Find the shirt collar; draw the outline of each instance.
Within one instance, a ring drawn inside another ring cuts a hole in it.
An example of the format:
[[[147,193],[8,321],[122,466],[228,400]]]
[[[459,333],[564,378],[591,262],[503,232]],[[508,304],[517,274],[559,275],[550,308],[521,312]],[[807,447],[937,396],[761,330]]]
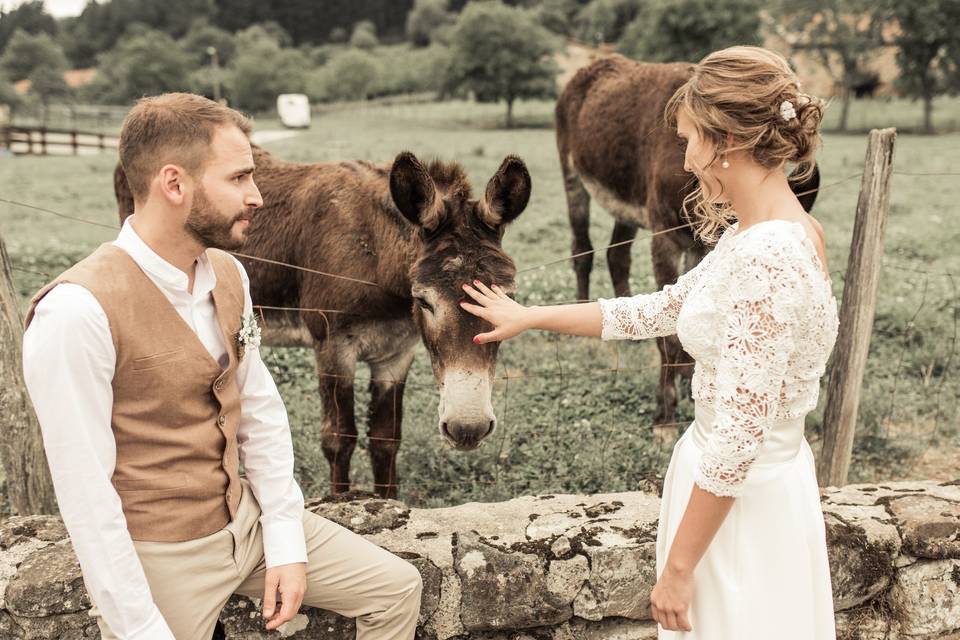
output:
[[[186,293],[189,280],[187,274],[161,257],[149,247],[137,233],[130,222],[136,216],[132,215],[125,219],[114,244],[128,253],[143,271],[149,275],[156,283],[168,289]],[[205,251],[196,259],[196,269],[193,292],[194,297],[208,294],[216,284],[216,278]]]

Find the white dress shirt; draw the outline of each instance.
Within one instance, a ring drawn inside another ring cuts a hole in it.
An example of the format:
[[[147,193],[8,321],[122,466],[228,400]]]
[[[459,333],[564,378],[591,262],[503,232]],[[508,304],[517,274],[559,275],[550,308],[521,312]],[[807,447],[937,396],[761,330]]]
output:
[[[54,288],[36,305],[35,316],[24,335],[23,364],[26,384],[39,421],[59,507],[90,592],[108,627],[121,639],[170,640],[174,639],[152,597],[126,524],[119,496],[110,481],[116,464],[116,446],[111,424],[116,354],[106,314],[91,292],[77,284],[65,283]],[[293,475],[293,448],[285,407],[269,372],[256,349],[249,348],[236,371],[241,410],[237,436],[241,462],[262,510],[261,519],[266,567],[307,561],[302,523],[303,495]],[[188,276],[153,252],[131,226],[132,215],[126,220],[114,244],[128,253],[191,327],[214,359],[225,367],[229,360],[210,292],[216,285],[216,274],[205,255],[198,257],[192,294],[188,289]],[[244,284],[244,315],[253,312],[248,277],[241,264],[234,259]]]

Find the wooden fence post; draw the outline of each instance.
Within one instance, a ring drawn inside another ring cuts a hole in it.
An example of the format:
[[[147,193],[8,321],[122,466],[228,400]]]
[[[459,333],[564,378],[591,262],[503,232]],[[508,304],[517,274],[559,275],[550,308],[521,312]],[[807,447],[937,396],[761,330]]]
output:
[[[841,486],[847,483],[861,390],[875,313],[877,293],[883,249],[883,236],[888,209],[896,129],[889,128],[870,131],[847,268],[839,319],[839,331],[829,378],[825,411],[823,445],[817,468],[818,481],[821,486]]]
[[[0,431],[0,454],[6,479],[7,495],[12,511],[18,515],[57,513],[55,497],[43,446],[39,425],[31,404],[22,375],[22,323],[17,292],[13,284],[12,273],[5,245],[0,235]]]

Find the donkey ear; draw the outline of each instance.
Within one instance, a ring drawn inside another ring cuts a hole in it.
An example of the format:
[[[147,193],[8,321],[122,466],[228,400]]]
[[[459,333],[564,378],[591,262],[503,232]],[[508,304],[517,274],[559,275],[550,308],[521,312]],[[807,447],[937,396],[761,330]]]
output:
[[[407,219],[429,231],[435,230],[439,223],[439,214],[440,208],[437,202],[437,190],[431,177],[423,165],[412,153],[404,151],[400,153],[395,159],[390,172],[390,191],[394,204]]]
[[[518,156],[510,155],[505,158],[497,172],[488,183],[483,201],[479,209],[483,222],[489,226],[496,227],[508,223],[517,217],[524,210],[528,203],[532,187],[530,175],[524,162]]]

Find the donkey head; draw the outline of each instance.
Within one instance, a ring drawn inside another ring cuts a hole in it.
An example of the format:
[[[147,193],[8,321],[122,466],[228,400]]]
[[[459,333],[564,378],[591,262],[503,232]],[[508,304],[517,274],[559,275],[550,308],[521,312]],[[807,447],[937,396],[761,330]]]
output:
[[[498,343],[475,345],[472,336],[491,328],[487,322],[464,311],[458,303],[465,298],[461,285],[478,279],[487,284],[496,283],[508,293],[515,292],[516,266],[502,248],[504,227],[525,209],[531,192],[531,179],[524,162],[515,156],[508,156],[488,183],[482,198],[474,199],[463,169],[458,165],[435,161],[425,166],[412,154],[405,152],[395,158],[390,175],[390,190],[393,201],[403,216],[419,227],[421,250],[410,270],[413,313],[432,362],[433,371],[440,389],[439,428],[443,437],[457,449],[468,450],[476,447],[495,430],[497,423],[491,398]]]

